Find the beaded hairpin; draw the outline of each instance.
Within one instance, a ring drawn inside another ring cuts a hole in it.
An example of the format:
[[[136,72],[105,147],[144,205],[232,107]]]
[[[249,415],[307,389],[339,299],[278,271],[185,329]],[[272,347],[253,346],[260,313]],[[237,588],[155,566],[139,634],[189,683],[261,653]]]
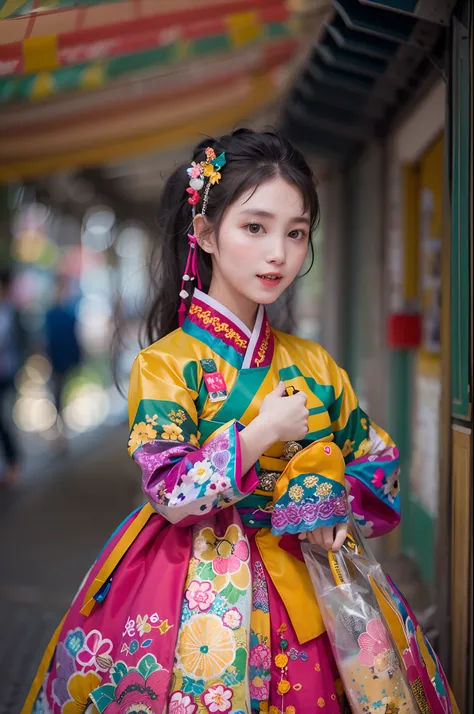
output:
[[[195,215],[197,206],[201,199],[201,192],[204,187],[203,204],[201,212],[204,216],[207,208],[208,197],[211,186],[219,183],[221,176],[220,171],[226,163],[225,152],[216,157],[215,150],[209,147],[205,149],[206,160],[198,163],[194,162],[187,170],[188,176],[190,177],[189,186],[186,190],[189,195],[188,201],[193,207],[193,216]]]
[[[193,219],[197,212],[197,206],[201,200],[201,194],[203,190],[201,214],[205,215],[207,208],[210,188],[221,180],[221,170],[226,164],[225,152],[217,156],[213,148],[209,147],[205,149],[206,160],[198,163],[193,161],[187,172],[190,178],[189,187],[185,190],[189,194],[188,202],[192,207]],[[185,299],[190,296],[185,286],[187,282],[197,280],[198,288],[202,288],[198,267],[197,252],[197,241],[194,235],[188,233],[189,250],[184,273],[182,277],[180,296],[181,302],[178,310],[179,326],[183,325],[186,313]]]

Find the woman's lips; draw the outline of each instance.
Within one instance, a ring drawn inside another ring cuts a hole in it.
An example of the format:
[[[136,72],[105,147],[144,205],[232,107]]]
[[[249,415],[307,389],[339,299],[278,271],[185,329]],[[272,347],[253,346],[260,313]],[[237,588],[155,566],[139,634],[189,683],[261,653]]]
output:
[[[262,284],[268,287],[274,287],[278,286],[282,279],[282,276],[277,275],[273,276],[269,275],[257,275],[258,279],[260,280]]]

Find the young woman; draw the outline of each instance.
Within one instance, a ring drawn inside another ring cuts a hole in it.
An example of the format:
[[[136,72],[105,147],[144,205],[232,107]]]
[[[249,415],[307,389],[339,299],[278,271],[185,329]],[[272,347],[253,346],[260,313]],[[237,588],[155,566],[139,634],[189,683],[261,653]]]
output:
[[[147,326],[152,345],[139,354],[133,367],[129,392],[130,454],[141,469],[147,504],[131,514],[113,535],[93,567],[49,647],[22,714],[97,714],[196,714],[269,712],[291,714],[340,713],[344,695],[300,548],[302,538],[336,551],[345,540],[348,503],[367,536],[386,534],[399,522],[398,449],[361,409],[347,376],[319,345],[271,329],[265,310],[293,283],[305,262],[320,210],[312,173],[300,152],[278,134],[240,130],[196,147],[191,166],[178,168],[164,187],[159,214],[162,237],[162,280]],[[213,270],[207,292],[200,290],[199,263]],[[177,258],[190,243],[187,264]]]

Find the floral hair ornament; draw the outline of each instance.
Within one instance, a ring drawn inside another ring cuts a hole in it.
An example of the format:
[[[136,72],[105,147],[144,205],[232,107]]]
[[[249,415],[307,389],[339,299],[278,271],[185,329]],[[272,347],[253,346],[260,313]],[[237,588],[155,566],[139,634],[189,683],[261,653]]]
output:
[[[202,205],[201,214],[205,216],[210,188],[219,182],[222,176],[220,172],[226,163],[225,152],[217,156],[213,148],[209,147],[205,149],[206,160],[198,163],[193,161],[187,172],[189,179],[189,187],[185,190],[189,194],[188,202],[192,207],[193,219],[197,212],[197,206],[200,202],[202,193]],[[186,282],[197,280],[198,288],[203,289],[198,268],[197,241],[194,235],[188,234],[189,248],[185,271],[182,277],[181,290],[179,294],[181,301],[178,311],[179,327],[183,325],[186,314],[185,300],[189,297],[189,293],[186,289]]]

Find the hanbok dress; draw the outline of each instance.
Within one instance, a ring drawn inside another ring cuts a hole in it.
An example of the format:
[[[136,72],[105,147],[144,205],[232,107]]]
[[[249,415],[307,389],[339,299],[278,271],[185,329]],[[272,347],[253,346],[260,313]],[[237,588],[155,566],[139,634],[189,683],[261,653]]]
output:
[[[344,694],[297,537],[301,532],[346,521],[349,507],[367,537],[385,534],[399,524],[399,454],[395,445],[361,408],[346,374],[320,345],[272,329],[261,305],[252,332],[232,312],[202,292],[196,289],[184,326],[143,350],[133,364],[129,392],[129,452],[141,471],[146,504],[131,513],[113,534],[92,567],[46,651],[22,714],[253,714],[339,714],[344,704]],[[281,382],[306,394],[310,429],[303,442],[275,443],[247,473],[242,473],[240,433],[258,414],[263,399]]]

